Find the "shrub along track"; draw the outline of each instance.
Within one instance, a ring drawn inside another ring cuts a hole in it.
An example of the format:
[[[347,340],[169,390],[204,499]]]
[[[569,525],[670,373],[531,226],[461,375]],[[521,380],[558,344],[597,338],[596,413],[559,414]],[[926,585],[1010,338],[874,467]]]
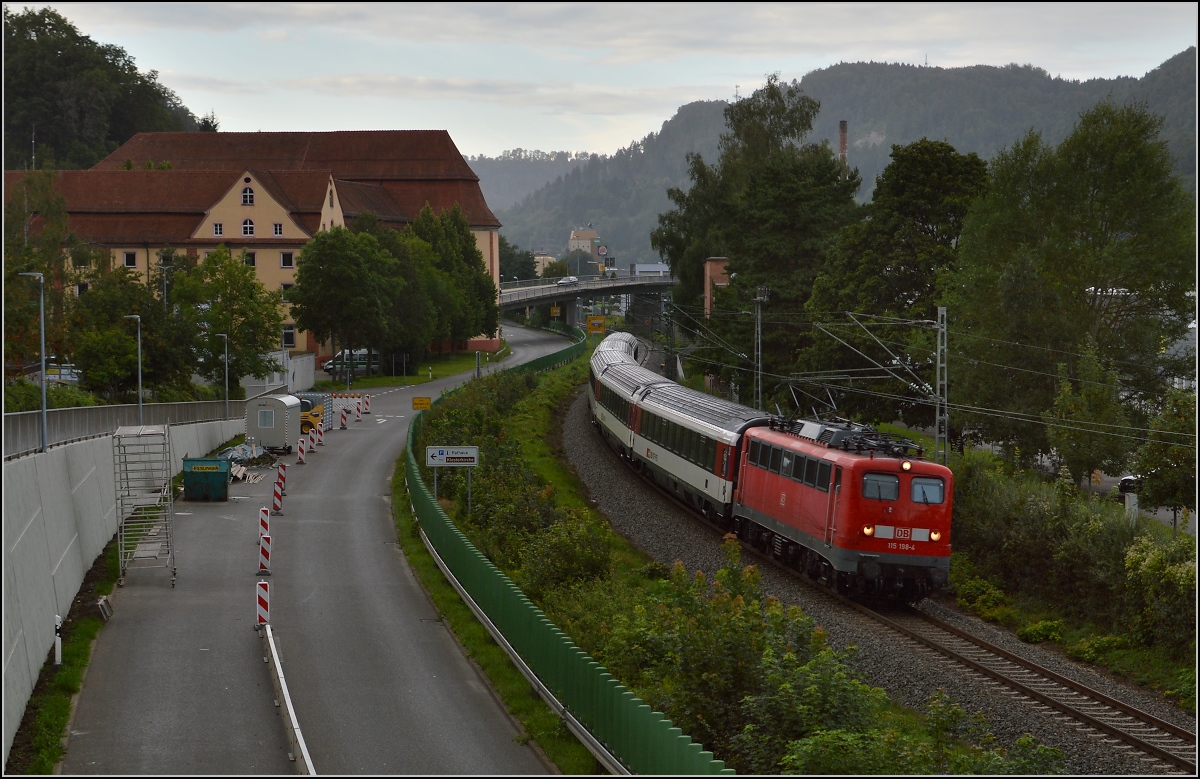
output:
[[[882,628],[874,616],[849,607],[825,588],[809,586],[805,577],[797,577],[772,565],[762,569],[764,589],[786,603],[799,605],[827,629],[832,643],[841,647],[853,642],[860,649],[853,663],[869,683],[882,687],[900,704],[921,709],[936,689],[945,688],[968,711],[983,711],[1001,743],[1010,743],[1024,732],[1064,752],[1068,770],[1077,773],[1168,773],[1180,770],[1152,757],[1106,740],[1106,735],[1083,727],[1047,705],[1013,692],[983,673],[950,660],[928,648],[897,637],[892,628]],[[577,473],[615,529],[658,560],[669,565],[679,558],[690,570],[701,569],[710,577],[723,561],[720,530],[703,525],[698,516],[668,498],[628,470],[591,427],[585,394],[580,392],[563,421],[563,448]],[[1176,709],[1021,642],[986,625],[950,612],[941,616],[977,634],[984,634],[1013,654],[1036,656],[1038,664],[1053,667],[1064,677],[1084,678],[1087,686],[1102,689],[1107,696],[1132,701],[1132,705],[1180,725],[1192,720]],[[922,611],[949,611],[928,600],[922,604]]]

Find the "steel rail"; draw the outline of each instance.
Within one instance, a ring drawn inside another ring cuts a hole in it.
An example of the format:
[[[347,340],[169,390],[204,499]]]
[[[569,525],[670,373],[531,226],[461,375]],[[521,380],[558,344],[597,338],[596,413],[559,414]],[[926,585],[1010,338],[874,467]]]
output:
[[[753,555],[786,572],[818,591],[860,612],[874,620],[1010,688],[1093,728],[1110,735],[1167,763],[1195,774],[1197,769],[1196,762],[1137,737],[1052,698],[902,626],[875,611],[816,582],[738,537],[739,545]],[[1143,720],[1143,724],[1158,728],[1194,745],[1196,735],[1080,684],[1067,680],[1060,682],[1081,694],[1093,697],[1099,703],[1108,705],[1131,716]],[[947,625],[949,632],[1001,657],[1024,667],[1028,670],[1056,682],[1064,677]],[[732,535],[694,510],[668,489],[634,469],[633,464],[618,454],[619,459],[625,462],[631,473],[642,477],[642,481],[687,510],[709,528],[728,537]],[[926,621],[937,620],[914,609]]]

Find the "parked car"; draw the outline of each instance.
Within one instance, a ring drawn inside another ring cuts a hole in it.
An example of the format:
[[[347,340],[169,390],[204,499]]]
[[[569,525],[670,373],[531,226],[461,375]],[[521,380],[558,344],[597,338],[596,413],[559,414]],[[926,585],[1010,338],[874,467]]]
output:
[[[1137,475],[1128,475],[1120,478],[1117,485],[1118,493],[1123,495],[1129,493],[1137,493],[1141,487],[1142,481],[1141,477]]]
[[[578,277],[573,276],[567,276],[559,279],[556,283],[560,286],[574,285],[579,283]]]

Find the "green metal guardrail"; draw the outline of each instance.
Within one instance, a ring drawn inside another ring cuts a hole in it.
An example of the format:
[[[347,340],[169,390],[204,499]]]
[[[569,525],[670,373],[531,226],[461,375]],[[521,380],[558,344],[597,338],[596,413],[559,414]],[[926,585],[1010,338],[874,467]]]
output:
[[[413,511],[429,541],[462,587],[479,606],[544,685],[581,724],[632,772],[642,774],[734,774],[661,714],[645,704],[577,646],[534,605],[514,583],[485,557],[456,527],[434,499],[421,478],[412,447],[423,424],[423,412],[410,425],[405,456],[407,482]],[[568,348],[517,367],[512,370],[539,371],[562,365],[586,351],[586,339],[581,330],[571,328],[579,340]]]

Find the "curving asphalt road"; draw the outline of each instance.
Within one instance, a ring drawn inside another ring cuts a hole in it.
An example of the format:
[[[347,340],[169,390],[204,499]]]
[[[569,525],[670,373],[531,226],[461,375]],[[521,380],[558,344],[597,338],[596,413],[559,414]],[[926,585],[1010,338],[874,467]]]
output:
[[[397,548],[389,504],[394,463],[403,450],[413,396],[434,396],[469,377],[462,374],[414,387],[385,390],[371,396],[371,415],[325,435],[326,444],[297,466],[290,455],[283,516],[272,517],[271,618],[294,706],[318,773],[425,774],[527,774],[548,772],[531,748],[515,743],[516,729],[442,623]],[[271,476],[256,485],[231,484],[229,503],[176,503],[179,580],[174,590],[165,569],[134,570],[114,599],[115,616],[99,637],[71,727],[63,772],[73,774],[294,773],[253,624],[258,506],[270,504]],[[565,347],[561,337],[506,325],[505,337],[514,352],[503,364],[524,362]]]

